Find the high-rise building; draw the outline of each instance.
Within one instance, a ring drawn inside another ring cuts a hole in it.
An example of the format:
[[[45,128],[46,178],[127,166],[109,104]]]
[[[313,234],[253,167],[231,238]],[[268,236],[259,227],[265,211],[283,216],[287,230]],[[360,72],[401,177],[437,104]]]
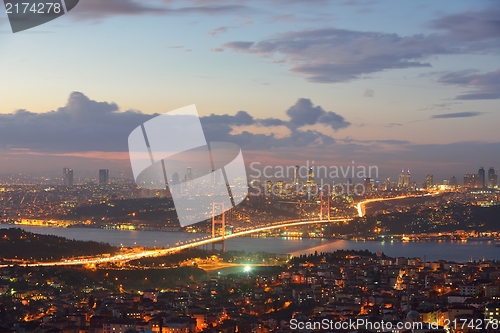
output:
[[[174,186],[181,184],[181,180],[180,175],[176,172],[175,171],[172,175],[171,183],[169,183],[169,188],[172,193],[177,195],[181,193],[182,193],[182,187],[180,186]]]
[[[488,188],[496,188],[498,185],[498,177],[493,167],[490,167],[488,173]]]
[[[403,187],[410,187],[411,185],[410,170],[408,169],[405,179],[405,186]]]
[[[464,174],[463,181],[463,182],[464,187],[475,187],[475,184],[473,182],[473,175],[469,174]]]
[[[276,184],[274,191],[278,193],[276,194],[282,194],[283,192],[284,185],[283,181],[277,181]]]
[[[372,181],[371,178],[366,178],[365,177],[364,182],[365,193],[368,194],[372,193],[373,189],[372,185]]]
[[[268,180],[266,186],[266,192],[268,195],[272,194],[273,184],[274,183],[270,180]]]
[[[433,187],[434,185],[433,179],[433,175],[432,174],[428,174],[426,177],[425,186],[426,189],[429,189]]]
[[[99,172],[99,184],[101,185],[105,185],[109,183],[109,170],[107,169],[100,169]]]
[[[485,188],[486,182],[485,184],[486,178],[485,171],[484,167],[481,167],[478,171],[477,177],[478,176],[477,182],[477,186],[475,187],[481,188]]]
[[[457,179],[454,175],[450,178],[449,183],[449,185],[452,187],[457,187],[458,184]]]
[[[386,177],[385,184],[385,189],[386,191],[390,191],[392,190],[391,185],[391,181],[389,176],[387,179]]]
[[[399,173],[398,182],[398,188],[404,188],[405,186],[405,177],[404,170],[403,168],[400,174]]]
[[[176,171],[174,174],[173,172],[172,179],[172,185],[176,185],[180,183],[180,177],[178,173]]]
[[[63,168],[63,185],[68,186],[73,186],[73,169],[69,168],[65,167],[67,168]]]
[[[308,183],[310,184],[314,184],[314,174],[313,167],[311,167],[309,168],[308,177]]]
[[[187,167],[186,180],[187,181],[192,181],[193,177],[192,176],[192,169],[191,167]]]
[[[476,174],[471,174],[471,187],[476,188],[480,187],[479,186],[479,176]]]
[[[293,185],[296,186],[299,184],[299,166],[295,166],[294,170],[293,171]]]

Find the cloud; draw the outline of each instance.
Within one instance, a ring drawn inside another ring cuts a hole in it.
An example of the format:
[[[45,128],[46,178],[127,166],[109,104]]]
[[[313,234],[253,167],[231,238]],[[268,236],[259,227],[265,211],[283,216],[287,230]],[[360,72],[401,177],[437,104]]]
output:
[[[462,14],[468,18],[467,24],[473,31],[466,37],[461,37],[462,30],[456,17],[447,16],[432,22],[431,27],[445,32],[441,34],[435,33],[425,35],[401,36],[394,33],[368,32],[331,28],[301,30],[279,33],[259,41],[233,41],[223,44],[222,47],[238,53],[254,54],[267,59],[286,62],[291,72],[305,76],[310,82],[328,83],[347,82],[366,77],[374,73],[397,69],[431,67],[430,60],[440,55],[471,54],[498,52],[500,48],[500,35],[498,27],[498,17],[488,12],[486,19],[482,16],[486,12],[470,12]]]
[[[289,121],[275,118],[256,119],[244,111],[240,111],[235,115],[212,115],[201,118],[201,122],[204,129],[207,140],[212,141],[228,141],[236,143],[245,149],[250,149],[254,150],[291,147],[323,147],[335,143],[335,139],[318,131],[312,129],[304,130],[299,128],[303,126],[319,124],[330,126],[332,129],[337,130],[350,126],[350,123],[346,121],[343,117],[331,111],[326,111],[320,106],[314,106],[309,99],[301,98],[285,112],[289,119]],[[249,125],[268,127],[281,126],[285,126],[290,129],[290,134],[284,137],[277,137],[273,133],[265,134],[254,134],[247,131],[237,134],[230,134],[233,130],[233,126],[242,126]]]
[[[296,18],[295,14],[279,14],[281,15],[276,15],[272,17],[272,21],[279,22],[288,22]]]
[[[366,89],[364,93],[364,97],[373,97],[374,95],[374,90],[370,89]]]
[[[264,119],[261,119],[258,121],[260,125],[267,127],[272,126],[280,126],[285,125],[286,127],[287,122],[283,120],[275,118],[268,118]]]
[[[238,111],[235,116],[224,114],[226,115],[221,115],[211,114],[210,116],[202,117],[203,121],[205,125],[221,124],[238,126],[245,125],[250,125],[255,123],[254,118],[245,111]]]
[[[286,61],[291,67],[290,71],[306,76],[309,81],[326,83],[347,82],[377,72],[392,69],[430,67],[430,64],[423,60],[436,53],[443,54],[452,52],[434,37],[427,37],[420,35],[409,37],[401,37],[395,34],[368,32],[362,32],[331,28],[286,32],[258,42],[246,41],[235,41],[226,43],[221,46],[236,52],[254,54]]]
[[[11,114],[0,114],[0,144],[5,148],[27,148],[38,151],[66,152],[75,151],[125,151],[127,147],[127,139],[130,132],[136,127],[154,116],[131,110],[121,112],[115,103],[99,102],[93,101],[80,92],[72,92],[66,105],[55,110],[45,113],[33,113],[26,110],[19,110]]]
[[[445,16],[431,22],[430,27],[444,31],[451,37],[455,39],[467,42],[472,42],[476,43],[480,41],[489,40],[495,40],[498,44],[500,29],[500,7],[496,6],[485,9],[481,11],[469,11]]]
[[[377,144],[400,145],[407,145],[411,144],[411,142],[407,140],[396,140],[392,139],[382,140],[358,140],[350,138],[344,138],[346,139],[338,140],[338,141],[343,143],[350,144],[355,143],[364,145]]]
[[[384,126],[385,127],[395,127],[404,126],[400,123],[390,123]]]
[[[479,116],[483,114],[483,112],[458,112],[458,113],[438,114],[431,116],[431,119],[440,119],[459,118],[463,118],[474,117]]]
[[[214,3],[189,6],[182,6],[184,2],[178,2],[176,6],[169,6],[162,4],[153,7],[148,5],[143,1],[125,0],[108,0],[104,1],[98,0],[86,0],[80,2],[78,6],[72,11],[71,17],[77,20],[90,20],[94,21],[100,19],[113,16],[127,16],[150,15],[187,15],[192,14],[211,15],[215,15],[253,12],[252,9],[243,5],[227,4],[218,4]]]
[[[354,160],[359,165],[377,165],[384,174],[391,175],[391,169],[397,176],[398,168],[411,162],[412,170],[421,169],[424,176],[431,171],[436,174],[441,171],[444,175],[452,168],[455,174],[476,170],[480,161],[493,165],[500,165],[500,159],[491,151],[499,151],[500,143],[466,142],[449,144],[419,145],[403,140],[374,140],[336,139],[313,129],[301,129],[300,124],[326,124],[335,128],[347,126],[348,122],[335,113],[314,105],[310,100],[302,98],[282,114],[284,119],[271,118],[257,119],[244,110],[232,115],[208,115],[200,118],[207,141],[227,141],[236,143],[243,148],[246,160],[294,165],[312,159],[316,161],[323,159],[323,163],[350,163]],[[134,128],[157,115],[133,110],[121,111],[115,103],[94,101],[79,92],[72,92],[65,106],[46,113],[36,113],[20,110],[10,114],[0,114],[0,137],[2,170],[49,171],[67,165],[94,171],[97,164],[104,168],[129,170],[127,147],[128,135]],[[289,129],[289,134],[279,136],[272,133],[276,126],[284,126]],[[250,132],[253,126],[260,127],[260,134]],[[463,160],[464,150],[468,155],[467,161]],[[236,133],[234,127],[246,129]]]
[[[11,150],[27,149],[32,152],[43,152],[53,154],[60,154],[84,152],[127,152],[128,136],[133,129],[157,115],[146,114],[135,110],[121,111],[116,103],[100,102],[92,100],[80,92],[72,92],[66,104],[54,111],[43,113],[34,113],[22,109],[10,114],[0,114],[0,148]],[[316,113],[313,121],[300,120],[301,124],[325,124],[337,130],[350,125],[343,117],[333,112],[324,110],[319,106],[314,106],[309,99],[299,99],[297,103],[289,109],[291,114],[289,121],[273,118],[256,119],[244,110],[232,115],[225,114],[221,115],[212,114],[200,118],[208,141],[227,141],[234,142],[246,149],[266,149],[274,147],[294,147],[319,146],[335,143],[334,139],[313,129],[305,130],[300,128],[299,119],[306,116],[311,110]],[[264,134],[257,134],[247,131],[237,134],[232,134],[233,128],[240,126],[256,126],[270,129]],[[278,137],[272,133],[272,127],[285,126],[290,129],[290,136]]]
[[[461,104],[461,102],[446,102],[444,103],[440,103],[432,104],[422,108],[418,109],[418,111],[432,110],[434,109],[445,110],[449,110],[451,109],[450,106],[458,104]]]
[[[344,2],[340,5],[347,6],[367,6],[372,5],[377,3],[377,1],[373,0],[363,0],[365,1],[359,0],[348,0]]]
[[[216,28],[215,28],[211,30],[207,33],[208,36],[213,37],[218,37],[219,34],[227,32],[231,27],[225,26],[221,26]]]
[[[470,70],[447,73],[439,78],[438,82],[443,84],[474,88],[475,90],[456,96],[455,99],[460,100],[471,100],[494,99],[500,99],[500,70],[493,71],[482,74],[479,74],[477,70],[468,69]]]
[[[232,49],[236,51],[246,51],[250,49],[254,43],[255,42],[236,41],[232,42],[230,42],[223,44],[223,47]]]
[[[347,127],[351,124],[345,121],[343,117],[333,112],[325,110],[319,106],[314,107],[312,103],[309,99],[301,98],[291,107],[285,112],[290,118],[289,124],[291,128],[294,128],[306,125],[323,124],[327,125],[336,130]]]

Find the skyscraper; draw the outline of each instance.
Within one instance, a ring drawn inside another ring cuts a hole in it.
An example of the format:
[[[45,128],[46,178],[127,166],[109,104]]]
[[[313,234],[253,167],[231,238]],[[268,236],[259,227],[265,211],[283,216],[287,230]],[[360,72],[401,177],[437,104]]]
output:
[[[387,179],[386,177],[385,184],[385,190],[388,191],[392,190],[391,185],[391,181],[389,176]]]
[[[176,185],[180,183],[180,177],[178,173],[176,171],[172,176],[172,185]]]
[[[498,177],[493,167],[490,167],[488,173],[488,188],[494,188],[498,186]]]
[[[191,167],[187,167],[186,181],[191,181],[193,180],[192,175],[192,169]]]
[[[458,183],[457,184],[457,179],[454,175],[450,178],[449,183],[449,185],[452,187],[457,187]]]
[[[471,179],[471,187],[476,188],[480,187],[479,186],[479,176],[476,174],[472,174],[470,175]]]
[[[365,193],[368,194],[372,193],[373,189],[372,184],[372,182],[371,178],[365,178],[364,180],[364,184],[363,184],[365,189]]]
[[[410,170],[408,169],[405,179],[405,186],[403,187],[410,187],[411,185]]]
[[[404,170],[403,168],[400,174],[399,173],[398,184],[398,188],[402,188],[405,187],[405,177]]]
[[[294,170],[293,171],[293,185],[296,186],[299,184],[299,166],[295,166]]]
[[[428,174],[426,177],[425,186],[426,189],[429,189],[433,187],[434,185],[433,180],[433,176],[432,174]]]
[[[473,178],[471,174],[464,174],[463,183],[464,187],[475,187],[475,184],[473,184]]]
[[[484,167],[480,167],[480,168],[478,171],[477,187],[480,188],[485,188],[486,182],[485,184],[486,179],[485,175],[485,171]]]
[[[311,167],[309,168],[308,177],[308,183],[310,184],[314,184],[314,174],[313,167]]]
[[[109,180],[109,170],[107,169],[100,169],[99,172],[99,183],[100,185],[104,185],[108,184]]]
[[[63,185],[68,186],[73,186],[73,169],[69,168],[63,168]]]
[[[266,192],[269,196],[270,195],[272,194],[273,184],[271,180],[268,180],[266,186]]]

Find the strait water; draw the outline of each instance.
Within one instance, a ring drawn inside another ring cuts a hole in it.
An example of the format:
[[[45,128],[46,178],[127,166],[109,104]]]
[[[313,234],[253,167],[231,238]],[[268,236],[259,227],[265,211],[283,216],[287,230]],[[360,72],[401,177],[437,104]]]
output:
[[[420,257],[429,261],[442,259],[451,261],[464,262],[471,260],[493,259],[500,260],[500,248],[492,241],[469,241],[465,242],[455,241],[402,242],[392,242],[370,241],[366,242],[356,241],[322,239],[270,238],[261,238],[242,237],[225,241],[227,250],[242,250],[248,252],[290,253],[295,255],[319,252],[328,252],[340,249],[368,250],[372,252],[382,252],[389,256],[396,257]],[[48,227],[22,226],[27,231],[42,234],[50,234],[77,240],[90,240],[107,243],[117,246],[129,246],[140,245],[148,247],[157,247],[174,246],[176,242],[205,236],[201,234],[193,234],[178,232],[137,231],[109,230],[93,228],[52,228]],[[15,226],[2,224],[0,228],[10,228]]]

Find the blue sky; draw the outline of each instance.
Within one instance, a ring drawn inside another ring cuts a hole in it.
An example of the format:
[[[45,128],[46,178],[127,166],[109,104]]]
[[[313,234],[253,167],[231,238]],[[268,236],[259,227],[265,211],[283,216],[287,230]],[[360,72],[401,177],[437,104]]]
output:
[[[178,1],[82,0],[78,6],[63,17],[27,31],[13,34],[4,14],[0,14],[0,126],[1,172],[30,171],[32,161],[45,170],[59,169],[66,164],[78,164],[83,169],[92,169],[97,164],[116,170],[129,170],[125,142],[129,131],[155,114],[194,104],[205,118],[207,138],[230,140],[242,145],[247,162],[296,164],[315,159],[318,163],[380,165],[381,177],[395,176],[402,167],[411,168],[416,176],[422,178],[428,173],[435,173],[438,179],[475,171],[480,167],[500,166],[500,138],[498,134],[500,87],[500,4],[495,1],[346,1],[308,0],[250,1],[201,0]],[[234,115],[243,110],[254,119],[242,121]],[[229,116],[220,119],[210,114]]]

